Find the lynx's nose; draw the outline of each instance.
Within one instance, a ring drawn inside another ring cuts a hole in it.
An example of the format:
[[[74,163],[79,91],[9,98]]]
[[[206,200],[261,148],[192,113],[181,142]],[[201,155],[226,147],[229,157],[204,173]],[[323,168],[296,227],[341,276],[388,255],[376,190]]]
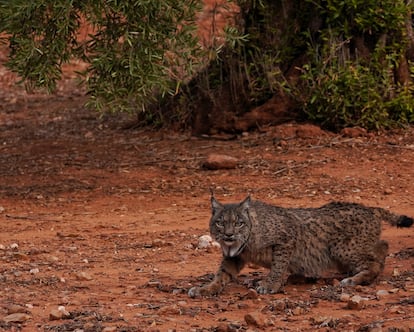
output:
[[[226,242],[231,242],[235,241],[235,237],[234,234],[226,234],[223,236],[223,240]]]

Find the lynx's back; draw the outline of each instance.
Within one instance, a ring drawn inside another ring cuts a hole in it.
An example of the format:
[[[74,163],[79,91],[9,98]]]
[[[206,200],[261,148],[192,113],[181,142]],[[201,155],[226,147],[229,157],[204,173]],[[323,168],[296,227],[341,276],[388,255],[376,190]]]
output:
[[[381,218],[374,210],[357,204],[343,203],[331,203],[319,208],[281,208],[258,201],[252,201],[249,213],[251,224],[251,231],[245,254],[249,260],[258,263],[255,256],[261,259],[264,251],[268,251],[275,247],[280,249],[275,255],[289,254],[290,258],[289,269],[290,273],[312,276],[317,276],[325,269],[349,264],[349,259],[374,246],[378,242],[381,231]]]

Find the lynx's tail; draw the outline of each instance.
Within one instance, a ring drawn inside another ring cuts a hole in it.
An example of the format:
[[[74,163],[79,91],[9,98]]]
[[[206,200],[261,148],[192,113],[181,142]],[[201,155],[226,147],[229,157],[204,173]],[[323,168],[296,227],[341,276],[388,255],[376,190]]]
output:
[[[408,216],[395,214],[387,210],[380,208],[375,208],[376,215],[377,214],[379,214],[379,217],[390,224],[397,227],[409,227],[413,225],[414,221],[414,219]]]
[[[399,216],[398,220],[397,218],[397,222],[396,226],[399,227],[408,227],[412,226],[414,222],[413,218],[403,215],[401,216]]]

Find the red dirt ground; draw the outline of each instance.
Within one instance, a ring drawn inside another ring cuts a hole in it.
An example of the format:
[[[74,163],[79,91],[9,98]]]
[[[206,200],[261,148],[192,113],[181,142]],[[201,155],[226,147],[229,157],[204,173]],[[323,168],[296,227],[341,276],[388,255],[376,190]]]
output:
[[[215,248],[197,249],[198,236],[208,234],[209,206],[209,188],[214,188],[218,199],[225,202],[240,200],[250,192],[253,198],[288,207],[317,206],[332,200],[350,201],[388,208],[396,212],[414,216],[414,127],[390,132],[347,136],[329,133],[310,125],[289,124],[273,127],[235,137],[196,138],[187,133],[124,129],[129,117],[101,116],[84,108],[85,95],[76,87],[69,72],[56,95],[28,95],[13,85],[14,76],[0,66],[0,277],[0,330],[11,331],[365,331],[414,331],[414,229],[396,229],[384,224],[383,238],[391,243],[385,270],[375,285],[342,289],[331,275],[312,283],[288,283],[282,294],[257,296],[248,292],[248,285],[267,272],[260,269],[246,269],[237,282],[230,285],[218,297],[191,299],[187,296],[188,288],[208,281],[218,267],[220,252]],[[231,170],[206,170],[201,165],[209,153],[223,153],[239,159],[238,167]],[[347,297],[354,295],[366,298],[360,309],[347,309]],[[69,316],[53,319],[49,315],[63,305]],[[19,322],[8,322],[13,312],[24,313]],[[259,317],[252,323],[247,314]]]
[[[0,218],[1,222],[0,243],[0,329],[14,331],[146,331],[241,331],[249,330],[288,331],[380,331],[407,331],[414,328],[414,242],[413,229],[396,229],[385,225],[383,237],[391,243],[385,270],[378,283],[371,286],[342,289],[330,278],[307,284],[288,284],[282,294],[249,298],[247,285],[266,271],[247,269],[240,278],[240,283],[231,285],[218,297],[195,299],[187,298],[187,290],[208,280],[215,271],[221,257],[217,249],[197,249],[197,237],[208,233],[209,205],[209,187],[215,188],[217,197],[223,201],[241,200],[249,192],[254,198],[284,206],[316,206],[332,200],[352,201],[389,208],[394,211],[414,216],[413,194],[414,128],[353,138],[324,132],[313,126],[292,124],[268,128],[230,140],[193,138],[188,133],[121,129],[128,119],[124,117],[101,117],[83,107],[84,98],[68,80],[56,95],[28,95],[17,88],[5,87],[1,93],[0,134]],[[239,158],[237,169],[209,171],[200,167],[207,155],[214,152]],[[343,293],[367,297],[366,306],[359,310],[347,309]],[[263,314],[265,319],[260,327],[248,325],[244,316],[250,312]],[[6,323],[3,319],[14,311],[28,312],[23,323]],[[63,305],[71,315],[57,320],[50,320],[49,313]],[[377,290],[389,290],[390,294],[378,297]]]

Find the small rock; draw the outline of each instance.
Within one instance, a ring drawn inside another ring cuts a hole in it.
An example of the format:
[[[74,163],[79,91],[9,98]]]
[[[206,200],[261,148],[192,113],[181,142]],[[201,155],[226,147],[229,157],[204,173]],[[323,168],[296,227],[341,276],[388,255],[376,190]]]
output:
[[[5,245],[1,244],[0,245],[0,250],[5,250],[6,249]]]
[[[61,305],[61,306],[58,307],[58,309],[65,317],[69,317],[70,315],[70,314],[66,309],[65,307]]]
[[[93,331],[95,330],[96,332],[96,326],[94,322],[87,322],[83,324],[83,328],[81,329],[75,329],[74,332],[80,332],[89,331]]]
[[[315,316],[317,317],[312,317],[311,319],[313,323],[314,324],[319,326],[320,327],[330,327],[335,320],[336,319],[332,317],[322,316]]]
[[[213,240],[213,242],[211,244],[212,247],[215,248],[219,248],[220,249],[221,248],[220,244],[216,241]]]
[[[257,299],[259,296],[256,290],[251,288],[250,288],[246,294],[243,298],[248,299]]]
[[[5,317],[3,319],[4,322],[9,323],[13,322],[14,323],[22,323],[26,321],[31,318],[31,316],[25,313],[14,313],[9,315],[8,315]]]
[[[292,310],[292,314],[295,316],[297,316],[302,315],[306,313],[306,310],[303,308],[299,306],[298,306]]]
[[[240,309],[248,309],[249,307],[249,305],[247,303],[241,302],[237,304],[237,308]]]
[[[0,206],[0,214],[4,212],[5,210],[6,209],[2,206]]]
[[[273,303],[273,307],[275,311],[284,311],[286,309],[286,305],[285,301],[281,300],[277,300]]]
[[[336,287],[339,286],[340,286],[340,281],[339,280],[335,278],[335,279],[332,280],[332,286]]]
[[[10,244],[10,249],[13,249],[14,250],[19,248],[19,245],[17,243],[14,243]]]
[[[237,321],[231,321],[233,322],[229,322],[228,327],[227,325],[228,332],[237,332],[242,330],[242,328],[241,324]]]
[[[103,332],[113,332],[117,331],[117,327],[115,326],[106,326],[108,327],[104,327],[102,331]]]
[[[89,131],[85,133],[84,136],[86,138],[93,138],[94,135],[92,131]]]
[[[166,241],[161,239],[154,239],[152,242],[152,247],[161,247],[166,246]]]
[[[174,304],[175,305],[168,305],[160,308],[158,312],[161,315],[179,315],[181,314],[181,310],[178,306]]]
[[[7,306],[6,305],[7,314],[22,313],[27,313],[27,308],[23,306],[15,304],[11,304]]]
[[[216,328],[215,331],[220,332],[228,332],[228,324],[223,322],[220,322]]]
[[[199,238],[197,246],[198,249],[208,249],[207,251],[212,251],[209,249],[215,248],[220,248],[220,244],[218,242],[214,241],[210,235],[203,235]]]
[[[376,293],[376,295],[378,299],[383,298],[389,295],[390,293],[386,290],[378,290]]]
[[[172,290],[172,294],[174,295],[178,295],[179,294],[184,293],[184,289],[180,288],[176,288]]]
[[[227,169],[232,169],[236,168],[239,161],[238,159],[227,155],[217,154],[209,154],[206,160],[203,164],[203,167],[210,170]]]
[[[256,311],[255,312],[251,312],[245,315],[244,319],[248,325],[252,325],[260,328],[265,326],[266,317],[260,312]]]
[[[360,285],[356,285],[354,288],[354,290],[360,293],[369,293],[370,291],[369,287]]]
[[[53,321],[54,320],[59,320],[70,317],[70,313],[66,311],[65,307],[61,306],[57,309],[52,309],[49,315],[49,320]]]
[[[34,268],[29,271],[31,275],[32,274],[36,274],[40,272],[41,271],[37,268]]]
[[[48,261],[52,263],[60,261],[59,260],[59,258],[57,256],[49,255],[48,254],[47,259]]]
[[[59,320],[63,318],[63,313],[60,311],[56,309],[53,309],[49,314],[49,320],[53,321],[54,320]]]
[[[299,138],[312,138],[326,136],[327,133],[324,131],[318,126],[307,124],[303,124],[305,125],[298,125],[297,129],[296,130],[296,136]]]
[[[348,302],[351,297],[350,294],[345,293],[341,293],[340,297],[340,301],[343,302]]]
[[[89,273],[84,272],[77,272],[75,275],[78,280],[83,281],[90,281],[94,279],[88,274]]]
[[[72,251],[73,252],[78,250],[79,249],[75,246],[71,246],[67,247],[68,252],[69,251]]]
[[[157,288],[161,286],[162,285],[161,281],[157,280],[149,280],[147,283],[148,286],[151,287]]]
[[[197,248],[200,249],[204,249],[210,247],[213,240],[211,236],[209,235],[203,235],[199,237],[198,242]]]
[[[358,127],[352,127],[350,128],[345,128],[341,130],[341,134],[346,137],[353,138],[364,136],[366,136],[367,132],[364,128]]]
[[[390,188],[386,188],[384,191],[384,194],[389,195],[391,195],[393,192],[394,191]]]
[[[392,274],[392,276],[396,277],[400,276],[400,272],[398,268],[394,268]]]
[[[358,310],[362,309],[365,305],[365,299],[358,295],[353,295],[349,300],[347,304],[347,308],[353,310]]]
[[[393,313],[404,314],[404,312],[400,306],[391,306],[393,307],[389,308],[389,313]]]
[[[183,249],[189,250],[193,250],[194,248],[193,244],[189,243],[185,243],[183,247],[185,248]]]
[[[22,252],[17,251],[13,252],[13,258],[14,258],[18,260],[28,260],[30,259],[28,255]]]

